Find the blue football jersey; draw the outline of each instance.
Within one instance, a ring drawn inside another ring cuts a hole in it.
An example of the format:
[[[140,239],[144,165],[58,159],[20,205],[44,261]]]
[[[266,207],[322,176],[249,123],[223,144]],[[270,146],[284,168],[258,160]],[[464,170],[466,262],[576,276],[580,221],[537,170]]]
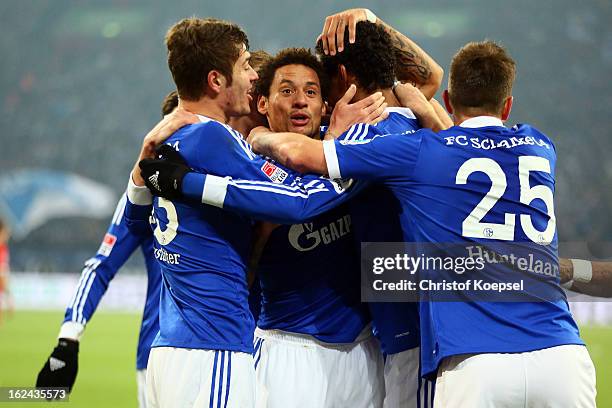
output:
[[[358,243],[367,242],[403,242],[403,235],[400,223],[400,216],[401,208],[398,201],[390,190],[381,183],[376,183],[371,185],[349,202],[349,208],[354,227],[355,237]],[[368,304],[373,323],[373,329],[374,333],[380,341],[382,351],[386,354],[394,354],[418,346],[420,338],[418,316],[418,304],[414,302],[370,302]],[[408,134],[413,133],[421,127],[413,113],[408,108],[386,108],[389,113],[388,118],[374,126],[360,124],[353,127],[337,139],[343,141],[354,141],[372,137],[372,134]]]
[[[91,319],[109,284],[119,270],[137,248],[141,248],[145,261],[148,279],[146,297],[137,348],[137,357],[136,366],[138,370],[146,368],[150,349],[153,340],[159,329],[159,302],[161,279],[160,268],[153,256],[153,238],[132,233],[127,227],[124,212],[126,204],[126,198],[125,193],[120,200],[100,248],[95,256],[86,261],[76,290],[65,312],[64,322],[74,322],[84,325]]]
[[[330,177],[352,177],[384,182],[395,195],[401,208],[401,223],[405,242],[432,243],[472,243],[480,245],[495,243],[533,243],[551,259],[557,259],[557,239],[553,206],[555,149],[551,140],[530,125],[518,125],[510,129],[504,127],[499,118],[477,117],[439,133],[423,129],[412,135],[393,135],[352,142],[324,142],[324,148]],[[534,301],[512,302],[437,302],[434,295],[428,292],[420,304],[422,375],[433,373],[443,358],[456,354],[498,352],[524,352],[566,344],[583,344],[571,315],[564,295],[558,284],[558,276],[537,275],[547,289],[546,298],[528,297]],[[491,263],[483,272],[494,275],[500,271]]]
[[[293,198],[294,207],[286,206],[278,212],[283,217],[283,211],[313,216],[333,206],[334,200],[343,200],[343,192],[336,183],[313,176],[302,177],[254,154],[248,144],[238,132],[219,122],[201,116],[202,123],[184,127],[170,137],[166,142],[180,153],[194,171],[229,176],[225,178],[209,177],[196,173],[190,173],[185,177],[182,187],[187,199],[175,202],[156,197],[153,203],[154,253],[161,265],[162,281],[160,308],[160,331],[152,346],[228,350],[253,353],[254,320],[249,309],[246,270],[251,247],[252,220],[248,217],[212,206],[202,206],[202,202],[230,197],[235,183],[230,177],[249,179],[241,188],[255,193],[259,206],[271,211],[278,202],[277,196]],[[149,207],[129,203],[127,210],[131,226],[140,232]],[[304,206],[297,197],[312,196],[323,205]]]
[[[304,223],[278,226],[271,232],[263,250],[257,269],[261,283],[262,295],[261,312],[257,326],[263,329],[277,329],[295,333],[308,334],[326,343],[349,343],[355,340],[370,320],[366,307],[361,303],[359,282],[356,278],[359,265],[359,258],[353,241],[352,224],[347,206],[343,205]]]

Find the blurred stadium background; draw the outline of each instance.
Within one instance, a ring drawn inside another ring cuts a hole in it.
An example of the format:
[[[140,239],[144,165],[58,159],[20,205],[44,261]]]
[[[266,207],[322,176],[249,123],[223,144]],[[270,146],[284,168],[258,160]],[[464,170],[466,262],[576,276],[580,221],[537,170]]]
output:
[[[246,3],[235,0],[219,2],[181,1],[4,0],[0,5],[2,65],[0,111],[2,151],[0,162],[0,216],[12,222],[14,235],[10,243],[15,314],[0,325],[0,386],[24,386],[33,385],[36,374],[52,347],[62,316],[84,261],[96,252],[144,136],[159,119],[161,98],[173,87],[165,62],[164,33],[178,19],[193,15],[230,19],[240,24],[248,34],[252,48],[274,52],[286,46],[312,46],[326,15],[348,8],[366,6],[389,23],[413,38],[446,69],[454,52],[467,41],[487,38],[503,42],[519,64],[511,122],[527,122],[539,127],[555,141],[558,153],[556,208],[560,241],[612,242],[612,161],[609,157],[612,147],[612,2],[608,0],[514,0],[503,2],[480,0],[436,0],[425,2],[389,0],[361,4],[347,1],[275,2],[268,0]],[[135,406],[134,357],[139,315],[145,288],[142,257],[134,256],[112,284],[102,306],[87,331],[82,349],[82,364],[71,406]],[[589,299],[574,306],[598,370],[599,406],[612,406],[612,303],[594,303]],[[608,259],[612,254],[596,248],[610,245],[593,245],[593,256]]]

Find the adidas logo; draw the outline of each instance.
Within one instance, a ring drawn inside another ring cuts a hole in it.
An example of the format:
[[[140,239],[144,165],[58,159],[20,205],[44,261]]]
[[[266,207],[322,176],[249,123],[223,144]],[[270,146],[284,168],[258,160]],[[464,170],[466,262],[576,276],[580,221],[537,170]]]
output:
[[[159,171],[156,171],[156,173],[148,178],[148,179],[151,184],[157,191],[161,191],[161,190],[158,183]]]
[[[50,361],[50,369],[52,372],[63,368],[66,366],[66,363],[63,361],[53,357],[51,357],[49,361]]]

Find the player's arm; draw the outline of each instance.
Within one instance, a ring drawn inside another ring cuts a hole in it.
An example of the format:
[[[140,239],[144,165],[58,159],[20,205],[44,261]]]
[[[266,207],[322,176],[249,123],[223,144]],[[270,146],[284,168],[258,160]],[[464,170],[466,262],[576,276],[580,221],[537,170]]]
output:
[[[328,176],[333,179],[352,178],[359,180],[379,181],[380,182],[392,180],[396,178],[410,179],[419,156],[422,142],[424,138],[437,136],[428,129],[422,129],[410,135],[383,135],[375,136],[370,139],[355,141],[323,141],[323,147]]]
[[[183,192],[187,196],[202,203],[250,215],[255,218],[285,224],[301,222],[337,206],[359,192],[362,184],[345,191],[345,187],[327,179],[318,178],[308,175],[290,185],[248,180],[243,180],[191,172],[186,174],[181,183]],[[353,177],[366,180],[383,181],[398,177],[409,178],[416,164],[425,130],[421,130],[409,136],[403,135],[380,136],[350,144],[336,140],[316,141],[306,138],[305,142],[315,144],[317,165],[334,179],[339,179]],[[158,177],[164,177],[166,170],[159,166]],[[270,140],[271,144],[284,143],[281,136],[281,142]]]
[[[419,88],[428,99],[432,98],[440,87],[444,73],[442,68],[423,50],[412,40],[379,18],[368,9],[358,8],[344,11],[327,17],[322,31],[319,37],[322,41],[324,51],[333,55],[337,52],[341,52],[344,47],[344,32],[348,27],[350,43],[355,42],[357,22],[366,20],[383,26],[390,36],[393,44],[396,61],[395,70],[397,79],[403,82],[410,82]]]
[[[152,212],[153,196],[148,188],[144,185],[140,186],[135,183],[133,175],[131,172],[126,194],[127,199],[124,214],[124,219],[125,225],[130,232],[135,235],[140,237],[151,236],[153,232],[150,225],[149,218]]]
[[[453,121],[446,110],[435,98],[431,98],[429,101],[436,113],[443,126],[442,129],[447,129],[455,125],[454,124]]]
[[[189,165],[180,154],[169,145],[162,145],[158,151],[160,158],[143,160],[140,164],[142,173],[147,180],[147,185],[154,194],[172,200],[185,198],[199,202],[233,210],[263,220],[281,223],[296,223],[315,216],[340,204],[349,198],[343,186],[335,182],[315,176],[305,176],[264,159],[253,152],[250,145],[236,132],[216,122],[211,121],[188,137],[193,138],[201,138],[202,142],[192,139],[199,148],[189,154]],[[320,157],[323,161],[321,142],[305,138],[307,142],[318,143]],[[226,177],[206,176],[201,173],[226,175]],[[150,176],[154,176],[155,183],[150,182]]]
[[[335,181],[311,175],[307,175],[290,185],[277,183],[252,180],[244,180],[192,172],[187,174],[183,180],[182,187],[185,197],[195,201],[240,213],[256,219],[282,224],[291,224],[303,222],[332,209],[353,197],[363,189],[365,183],[353,183],[352,179],[347,182]]]
[[[108,287],[109,283],[141,242],[141,238],[131,234],[125,225],[124,214],[126,200],[124,196],[119,202],[111,224],[96,255],[85,263],[80,279],[66,310],[64,320],[58,335],[58,343],[37,376],[36,387],[66,387],[71,390],[76,379],[78,367],[78,354],[80,340],[87,324],[92,317]]]
[[[564,259],[560,259],[561,283],[572,291],[592,296],[601,297],[612,297],[612,262],[597,262],[575,259]]]
[[[180,186],[181,195],[192,200],[249,215],[257,219],[286,224],[301,222],[329,210],[351,198],[359,189],[354,187],[346,191],[346,186],[328,179],[311,176],[294,177],[292,182],[284,183],[294,176],[256,156],[250,161],[231,161],[234,173],[261,175],[266,163],[282,182],[272,182],[259,179],[237,179],[193,172],[184,162],[166,159],[163,154],[161,159],[151,159],[142,164],[144,174],[156,174],[158,186],[155,194],[165,197],[163,186]],[[275,135],[269,139],[272,153],[277,145],[293,143],[292,139],[299,138],[304,147],[298,149],[313,155],[315,163],[307,165],[336,179],[347,178],[351,175],[368,180],[383,180],[399,176],[408,177],[416,164],[424,129],[409,136],[393,135],[360,141],[356,144],[344,144],[335,139],[321,142],[296,134]]]
[[[408,84],[398,84],[393,88],[394,93],[402,105],[411,109],[411,110],[419,120],[421,126],[431,129],[436,132],[447,129],[447,123],[441,119],[435,107],[435,105],[428,101],[421,91],[412,85]]]
[[[250,138],[252,142],[253,150],[260,154],[274,159],[283,165],[292,169],[300,173],[315,173],[325,175],[327,174],[327,169],[323,152],[323,143],[319,140],[313,139],[304,135],[290,132],[273,132],[264,127],[257,127],[251,131]]]

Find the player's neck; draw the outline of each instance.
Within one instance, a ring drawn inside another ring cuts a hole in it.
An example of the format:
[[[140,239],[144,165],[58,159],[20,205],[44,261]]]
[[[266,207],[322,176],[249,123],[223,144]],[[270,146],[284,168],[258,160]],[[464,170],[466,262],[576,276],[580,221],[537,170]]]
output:
[[[229,117],[225,111],[222,108],[215,100],[206,97],[200,99],[196,101],[188,101],[180,100],[180,106],[187,110],[187,111],[213,119],[222,123],[228,123]]]
[[[244,115],[242,116],[235,117],[230,117],[228,122],[229,126],[240,133],[246,138],[248,137],[252,129],[263,124],[255,123],[255,122],[250,115]]]
[[[502,120],[501,115],[495,115],[490,113],[484,112],[472,112],[469,114],[462,113],[458,112],[455,111],[453,115],[453,122],[456,127],[467,120],[477,117],[480,117],[485,116],[497,118],[501,120]]]
[[[382,89],[378,89],[370,93],[360,88],[356,92],[354,99],[353,97],[353,102],[361,100],[367,97],[372,93],[378,92],[382,92],[383,96],[385,97],[385,101],[389,107],[400,107],[402,106],[396,97],[392,89],[390,88]]]

